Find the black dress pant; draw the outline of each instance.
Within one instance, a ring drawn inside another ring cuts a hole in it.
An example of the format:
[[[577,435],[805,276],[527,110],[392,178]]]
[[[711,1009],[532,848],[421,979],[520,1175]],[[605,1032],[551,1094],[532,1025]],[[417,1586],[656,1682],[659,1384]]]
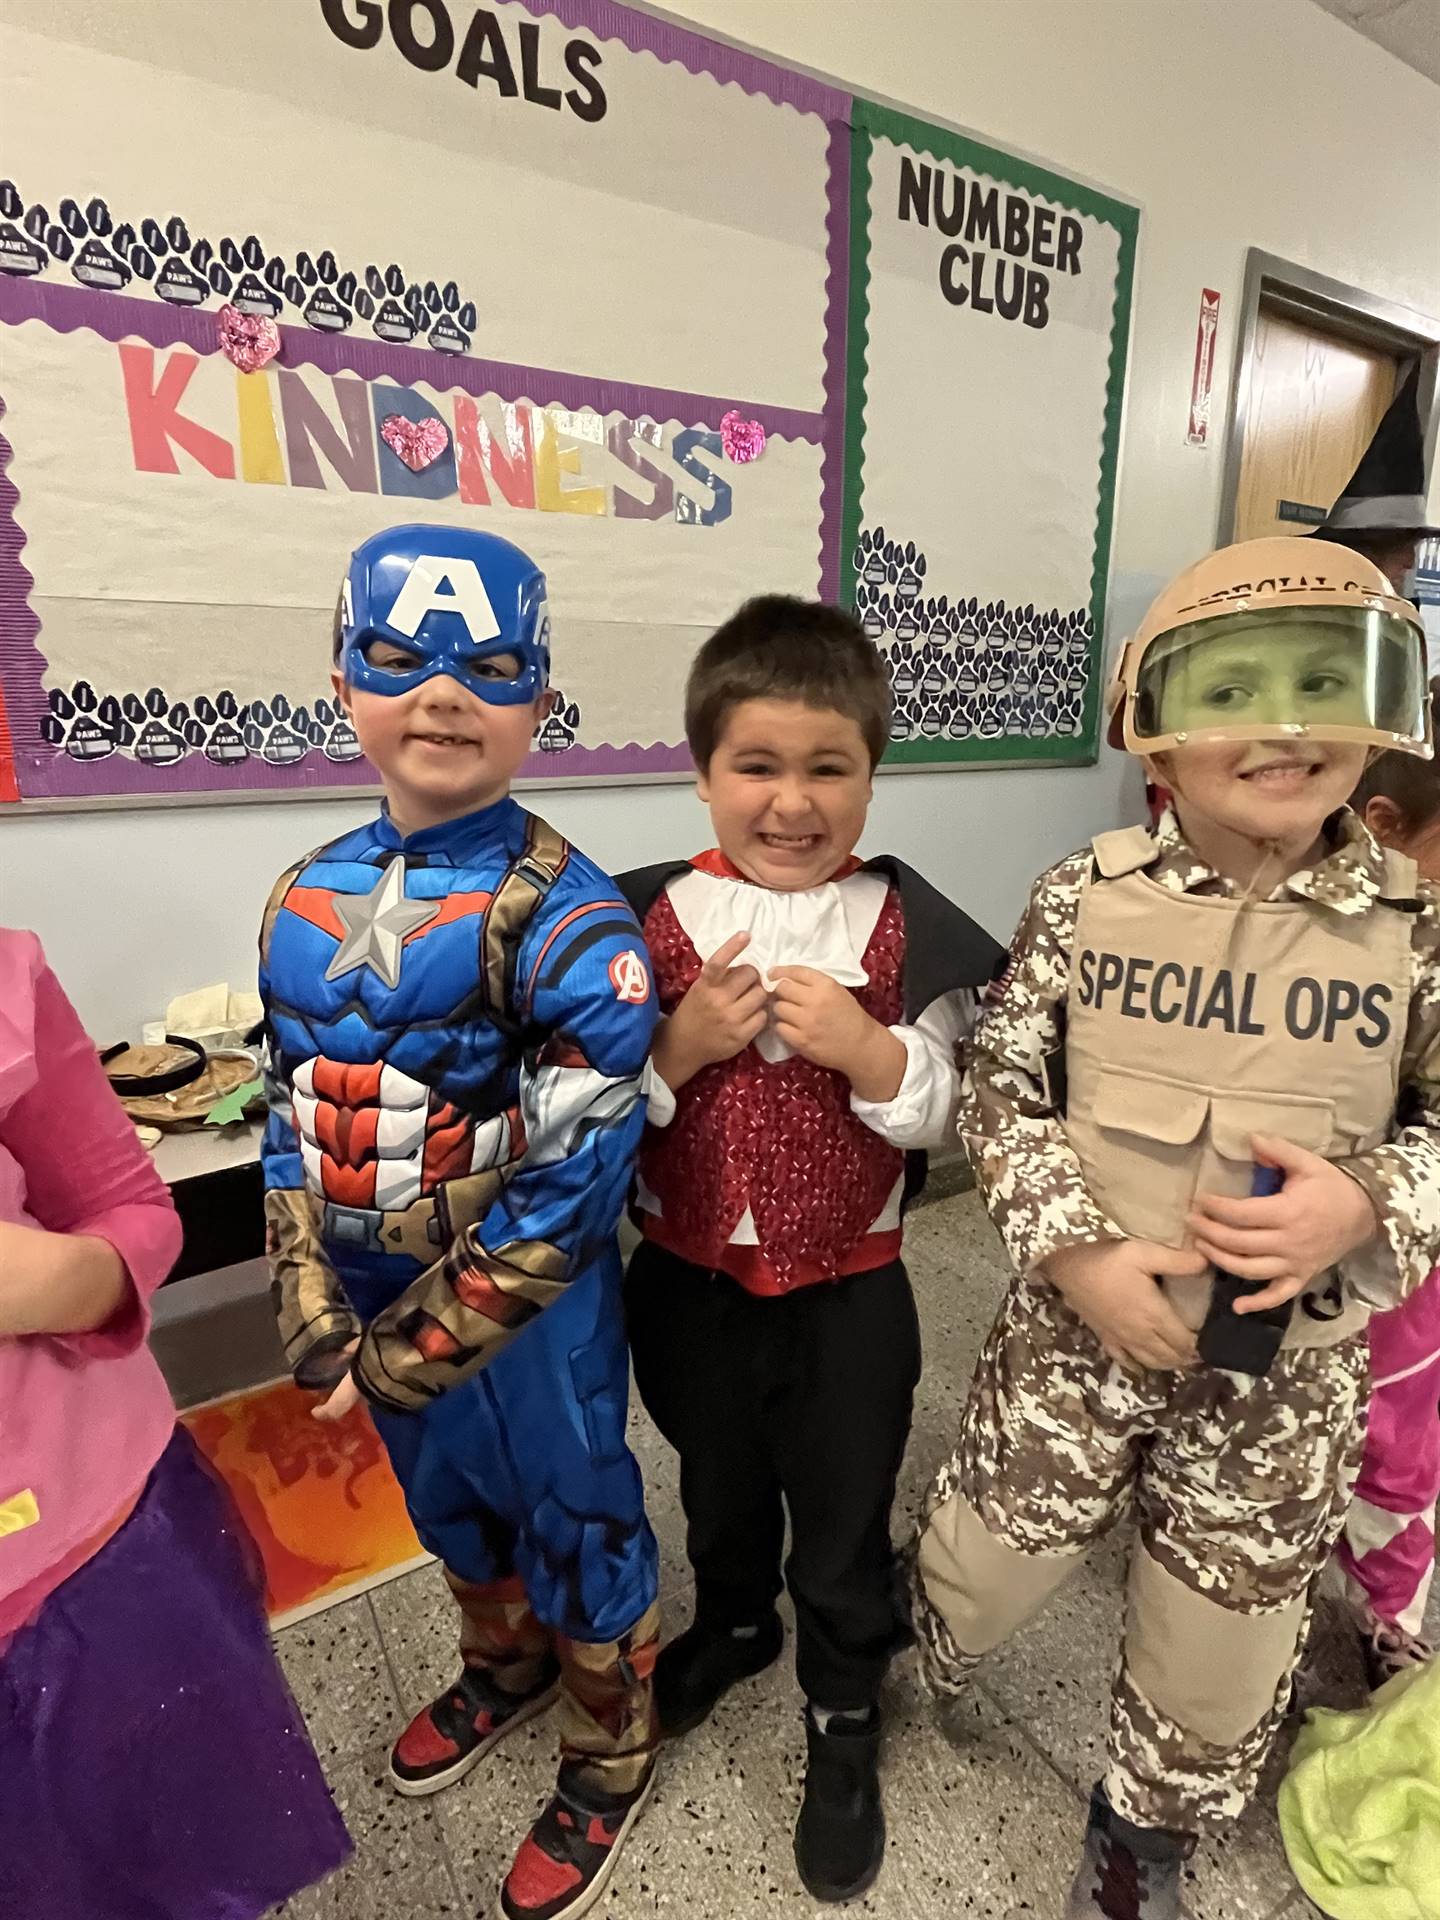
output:
[[[873,1704],[889,1660],[906,1638],[897,1598],[890,1514],[920,1370],[920,1336],[908,1275],[900,1262],[770,1299],[753,1296],[727,1275],[684,1262],[647,1241],[633,1255],[627,1278],[627,1314],[637,1387],[650,1416],[679,1455],[681,1496],[696,1584],[696,1619],[722,1630],[763,1621],[780,1591],[786,1508],[790,1514],[791,1552],[784,1569],[797,1614],[797,1676],[806,1697],[824,1709],[857,1710]]]

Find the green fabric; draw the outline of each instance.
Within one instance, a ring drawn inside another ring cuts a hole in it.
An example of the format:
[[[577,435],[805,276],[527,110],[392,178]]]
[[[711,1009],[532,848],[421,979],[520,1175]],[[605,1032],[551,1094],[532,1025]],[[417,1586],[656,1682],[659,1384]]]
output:
[[[1377,1693],[1371,1707],[1355,1712],[1313,1711],[1297,1741],[1291,1768],[1280,1790],[1278,1814],[1291,1867],[1306,1894],[1332,1920],[1440,1920],[1440,1660],[1398,1676]]]

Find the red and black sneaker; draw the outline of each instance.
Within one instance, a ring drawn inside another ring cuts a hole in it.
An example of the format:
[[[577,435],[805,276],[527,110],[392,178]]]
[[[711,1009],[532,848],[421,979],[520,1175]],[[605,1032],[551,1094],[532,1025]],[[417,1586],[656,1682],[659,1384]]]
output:
[[[466,1666],[455,1684],[415,1717],[391,1750],[390,1765],[391,1784],[403,1796],[424,1796],[452,1785],[479,1763],[501,1740],[547,1708],[557,1694],[558,1664],[550,1662],[533,1688],[523,1695],[512,1695],[498,1687],[485,1669]]]
[[[574,1920],[602,1897],[625,1840],[652,1788],[653,1773],[630,1795],[606,1795],[581,1791],[566,1782],[563,1772],[559,1786],[522,1845],[501,1892],[498,1909],[501,1920]]]

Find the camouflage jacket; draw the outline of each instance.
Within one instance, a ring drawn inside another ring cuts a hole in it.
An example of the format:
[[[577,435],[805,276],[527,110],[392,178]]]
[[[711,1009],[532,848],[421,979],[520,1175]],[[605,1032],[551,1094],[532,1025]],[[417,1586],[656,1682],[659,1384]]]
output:
[[[1061,1047],[1077,911],[1093,862],[1088,847],[1057,863],[1036,882],[1011,948],[1010,962],[976,1031],[959,1113],[959,1128],[993,1218],[1020,1270],[1030,1271],[1062,1247],[1124,1236],[1093,1201],[1047,1086],[1043,1063]],[[1394,1136],[1389,1143],[1344,1163],[1374,1203],[1382,1232],[1374,1245],[1346,1262],[1347,1275],[1371,1302],[1395,1302],[1422,1284],[1440,1254],[1440,900],[1427,884],[1421,890],[1425,905],[1414,921],[1412,986]],[[1291,877],[1272,897],[1295,894],[1347,915],[1364,915],[1378,896],[1382,873],[1380,850],[1358,817],[1347,811],[1337,818],[1326,858]],[[1185,842],[1173,811],[1167,810],[1155,830],[1159,856],[1146,876],[1177,893],[1233,894],[1237,888],[1212,870]]]

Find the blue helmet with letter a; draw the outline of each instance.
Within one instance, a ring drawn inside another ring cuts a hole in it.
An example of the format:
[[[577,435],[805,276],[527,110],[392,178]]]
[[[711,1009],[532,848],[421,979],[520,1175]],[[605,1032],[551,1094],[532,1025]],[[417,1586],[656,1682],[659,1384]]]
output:
[[[430,525],[410,525],[388,529],[369,538],[353,552],[343,581],[336,623],[336,666],[347,683],[368,693],[390,695],[406,692],[430,678],[447,674],[484,701],[506,706],[538,700],[548,683],[550,626],[545,577],[535,562],[511,542],[484,530]]]

